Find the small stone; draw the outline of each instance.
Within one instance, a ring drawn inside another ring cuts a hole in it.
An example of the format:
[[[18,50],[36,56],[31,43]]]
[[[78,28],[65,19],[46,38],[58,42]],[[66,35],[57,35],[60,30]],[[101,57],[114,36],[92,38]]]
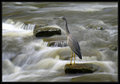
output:
[[[98,27],[97,30],[104,30],[104,28],[102,27]]]

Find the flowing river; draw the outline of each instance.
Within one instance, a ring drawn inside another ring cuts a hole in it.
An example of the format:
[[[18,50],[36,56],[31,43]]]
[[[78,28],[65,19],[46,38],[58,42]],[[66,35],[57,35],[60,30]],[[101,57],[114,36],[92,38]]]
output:
[[[118,6],[117,2],[79,2],[75,3],[71,2],[3,2],[2,5],[2,81],[4,82],[17,81],[21,82],[25,81],[30,82],[72,82],[73,78],[80,77],[79,79],[76,79],[76,81],[83,82],[117,82],[118,80],[118,24]],[[62,21],[57,21],[52,18],[60,16],[66,16],[68,23],[69,29],[71,33],[78,41],[80,45],[83,58],[81,61],[76,55],[76,63],[94,63],[101,67],[101,71],[96,72],[87,74],[65,74],[64,69],[65,64],[69,64],[70,62],[71,51],[69,46],[60,47],[56,46],[51,47],[46,45],[49,43],[43,39],[62,41],[66,41],[66,36],[63,32],[62,35],[57,35],[47,38],[37,38],[33,35],[33,31],[34,27],[38,24],[42,25],[47,24],[52,25],[56,25],[60,26],[64,31],[65,29],[64,25]]]

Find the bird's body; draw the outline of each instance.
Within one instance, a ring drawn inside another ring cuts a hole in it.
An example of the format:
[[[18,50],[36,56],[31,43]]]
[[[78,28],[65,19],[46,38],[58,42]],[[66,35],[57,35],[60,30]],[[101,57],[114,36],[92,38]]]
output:
[[[81,59],[82,59],[82,56],[80,51],[80,47],[78,42],[70,33],[67,37],[67,43],[73,52]]]
[[[75,54],[79,57],[81,60],[82,58],[82,56],[80,51],[80,47],[78,42],[70,33],[68,27],[66,18],[63,16],[62,17],[58,17],[61,19],[65,21],[65,25],[67,37],[67,43],[68,45],[74,53],[74,63],[75,65]],[[72,53],[70,65],[72,62],[73,53]]]

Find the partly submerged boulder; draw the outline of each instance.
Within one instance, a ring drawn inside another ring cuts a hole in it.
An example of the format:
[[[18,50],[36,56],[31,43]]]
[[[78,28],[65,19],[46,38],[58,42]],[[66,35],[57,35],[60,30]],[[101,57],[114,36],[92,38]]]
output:
[[[55,35],[61,35],[61,31],[60,27],[56,25],[46,26],[42,26],[36,25],[36,27],[35,27],[33,32],[34,36],[39,37],[49,37]]]
[[[49,43],[48,41],[48,46],[57,47],[66,47],[67,45],[66,41],[50,41]]]
[[[65,73],[71,73],[69,74],[80,73],[92,73],[98,70],[99,68],[100,67],[94,64],[87,63],[83,63],[79,64],[78,63],[74,64],[70,65],[72,64],[66,64],[64,68],[65,69]]]
[[[101,30],[105,30],[105,28],[104,27],[99,25],[94,25],[91,24],[87,25],[87,28],[92,29]]]
[[[110,50],[116,51],[117,50],[117,46],[115,45],[109,45],[109,47],[108,45],[109,49],[112,49]]]

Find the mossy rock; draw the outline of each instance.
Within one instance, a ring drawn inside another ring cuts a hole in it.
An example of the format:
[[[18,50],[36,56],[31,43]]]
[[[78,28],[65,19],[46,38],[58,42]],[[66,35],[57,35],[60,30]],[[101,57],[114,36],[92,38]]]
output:
[[[101,26],[97,25],[94,25],[91,24],[87,25],[87,28],[92,29],[101,30],[105,30],[105,28]]]
[[[55,35],[61,35],[61,29],[57,27],[53,26],[41,26],[37,25],[34,29],[33,34],[35,35],[33,36],[40,37],[49,37]]]
[[[98,70],[99,68],[100,67],[94,64],[84,63],[80,64],[71,64],[73,65],[69,64],[66,64],[64,68],[65,69],[65,73],[71,73],[69,74],[80,73],[92,73]]]
[[[116,51],[117,50],[117,46],[115,45],[109,45],[109,47],[108,45],[109,49],[112,49],[110,50]]]

